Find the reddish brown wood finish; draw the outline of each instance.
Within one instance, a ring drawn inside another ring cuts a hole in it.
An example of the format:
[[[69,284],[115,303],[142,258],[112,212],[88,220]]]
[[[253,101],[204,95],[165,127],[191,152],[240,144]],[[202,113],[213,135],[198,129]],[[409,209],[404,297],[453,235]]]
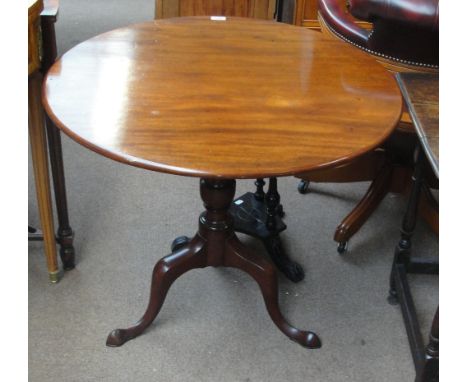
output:
[[[362,226],[376,209],[382,200],[387,194],[390,188],[392,176],[392,167],[390,163],[387,163],[380,171],[372,182],[371,185],[364,196],[353,210],[343,220],[337,228],[335,232],[334,239],[337,243],[347,242]]]
[[[251,17],[263,19],[273,19],[273,15],[275,7],[275,0],[156,0],[155,5],[155,18],[159,19],[175,17],[196,16],[206,16],[217,15],[228,16]]]
[[[306,29],[273,22],[228,17],[226,21],[212,21],[207,16],[164,20],[131,26],[101,35],[79,45],[64,55],[50,70],[45,82],[43,98],[48,113],[57,125],[78,142],[106,156],[128,164],[153,170],[197,177],[252,178],[288,175],[342,163],[374,148],[386,139],[393,130],[401,114],[401,99],[398,88],[390,74],[367,55],[339,41],[332,41]]]
[[[118,329],[111,332],[108,337],[107,346],[119,346],[141,334],[151,324],[158,314],[164,302],[167,292],[174,281],[183,274],[193,269],[211,266],[217,267],[221,266],[237,268],[249,274],[258,284],[262,293],[267,310],[272,320],[283,333],[291,339],[308,348],[317,348],[321,346],[320,338],[313,332],[299,330],[289,324],[283,316],[279,308],[277,276],[274,266],[262,256],[251,251],[240,242],[233,230],[232,216],[228,212],[235,193],[235,180],[216,180],[200,179],[200,191],[206,210],[200,217],[199,230],[192,240],[185,246],[160,260],[155,266],[153,272],[150,299],[146,312],[137,324],[127,329]]]
[[[439,79],[438,74],[408,73],[401,73],[397,75],[397,79],[418,135],[419,140],[436,175],[438,176],[439,152]]]
[[[319,15],[318,10],[318,0],[295,0],[293,6],[293,23],[296,25],[318,30],[320,29]],[[357,24],[361,27],[369,29],[372,27],[372,24],[356,20],[356,24]],[[343,9],[346,9],[346,0],[340,0],[341,5]],[[286,1],[286,3],[291,3],[291,1]],[[291,7],[291,4],[286,5]]]

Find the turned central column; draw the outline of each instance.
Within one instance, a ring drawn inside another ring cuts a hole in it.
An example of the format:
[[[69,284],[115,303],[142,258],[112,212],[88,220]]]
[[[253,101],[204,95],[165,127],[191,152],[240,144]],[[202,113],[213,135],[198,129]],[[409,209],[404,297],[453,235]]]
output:
[[[235,180],[226,180],[200,179],[200,193],[206,210],[200,215],[199,224],[199,235],[206,241],[205,248],[207,259],[207,265],[214,266],[220,266],[224,264],[224,259],[226,239],[234,235],[233,224],[233,219],[229,211],[230,206],[233,200],[235,192]]]
[[[151,324],[158,314],[163,304],[169,288],[176,279],[191,269],[223,266],[240,269],[250,275],[258,284],[262,293],[267,310],[271,318],[280,330],[291,339],[308,348],[317,348],[321,346],[320,340],[314,332],[299,330],[288,323],[283,316],[278,306],[278,289],[276,272],[273,266],[269,261],[245,247],[235,235],[233,219],[229,211],[235,192],[235,180],[211,179],[200,179],[200,192],[205,208],[199,219],[199,229],[196,235],[167,256],[158,261],[153,270],[150,298],[146,311],[141,319],[134,325],[126,329],[116,329],[109,334],[107,341],[107,346],[120,346],[129,340],[139,335]]]

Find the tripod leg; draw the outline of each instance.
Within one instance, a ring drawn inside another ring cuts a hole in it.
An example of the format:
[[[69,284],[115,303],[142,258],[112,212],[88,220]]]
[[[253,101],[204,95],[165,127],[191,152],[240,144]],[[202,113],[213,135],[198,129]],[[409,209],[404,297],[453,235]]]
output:
[[[254,253],[243,245],[235,236],[228,239],[224,261],[225,266],[237,268],[242,270],[249,274],[258,284],[261,290],[267,310],[272,320],[281,331],[292,340],[308,348],[317,348],[321,347],[321,342],[317,335],[313,332],[300,330],[289,324],[283,316],[279,308],[278,297],[278,289],[276,272],[272,264],[262,257]]]
[[[154,320],[158,314],[163,304],[168,291],[173,282],[183,274],[192,269],[205,267],[208,263],[204,249],[203,251],[204,240],[197,235],[189,244],[158,261],[154,268],[152,278],[150,298],[146,311],[141,319],[132,327],[125,329],[117,329],[112,331],[109,335],[107,339],[106,345],[113,347],[121,346],[126,342],[140,335]]]

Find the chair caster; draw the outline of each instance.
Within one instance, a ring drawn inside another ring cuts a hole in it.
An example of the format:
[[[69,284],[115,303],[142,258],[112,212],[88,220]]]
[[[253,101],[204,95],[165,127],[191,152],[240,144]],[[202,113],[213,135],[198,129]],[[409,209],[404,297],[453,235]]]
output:
[[[344,241],[346,242],[339,242],[338,246],[337,247],[337,252],[340,254],[342,254],[346,252],[348,247],[348,241]]]
[[[305,194],[307,192],[310,182],[305,180],[301,180],[298,185],[298,192],[301,194]]]
[[[184,246],[189,243],[190,239],[188,237],[184,236],[180,236],[173,240],[173,241],[171,245],[171,252],[174,252],[178,250]]]

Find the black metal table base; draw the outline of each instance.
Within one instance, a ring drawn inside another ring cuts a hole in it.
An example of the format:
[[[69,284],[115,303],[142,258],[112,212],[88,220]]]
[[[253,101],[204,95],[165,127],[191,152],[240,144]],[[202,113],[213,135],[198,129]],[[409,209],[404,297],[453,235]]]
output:
[[[263,179],[259,179],[255,182],[257,189],[255,193],[249,192],[234,200],[231,205],[230,212],[234,219],[234,230],[256,238],[262,241],[273,262],[280,271],[291,281],[296,282],[303,280],[304,276],[304,272],[301,266],[289,258],[283,248],[279,234],[287,228],[282,219],[284,212],[280,200],[280,196],[277,190],[277,178],[270,178],[267,194],[263,192],[263,187],[265,183]],[[171,247],[172,252],[173,251],[189,242],[189,238],[185,236],[181,236],[174,240]]]
[[[274,228],[270,229],[267,226],[268,215],[267,214],[267,207],[265,201],[256,199],[254,193],[249,192],[234,200],[230,210],[234,218],[234,230],[256,238],[262,241],[273,262],[280,271],[291,281],[296,282],[303,280],[304,276],[304,272],[301,266],[297,263],[290,259],[284,251],[279,233],[285,230],[286,226],[278,214],[274,216],[275,221]]]

